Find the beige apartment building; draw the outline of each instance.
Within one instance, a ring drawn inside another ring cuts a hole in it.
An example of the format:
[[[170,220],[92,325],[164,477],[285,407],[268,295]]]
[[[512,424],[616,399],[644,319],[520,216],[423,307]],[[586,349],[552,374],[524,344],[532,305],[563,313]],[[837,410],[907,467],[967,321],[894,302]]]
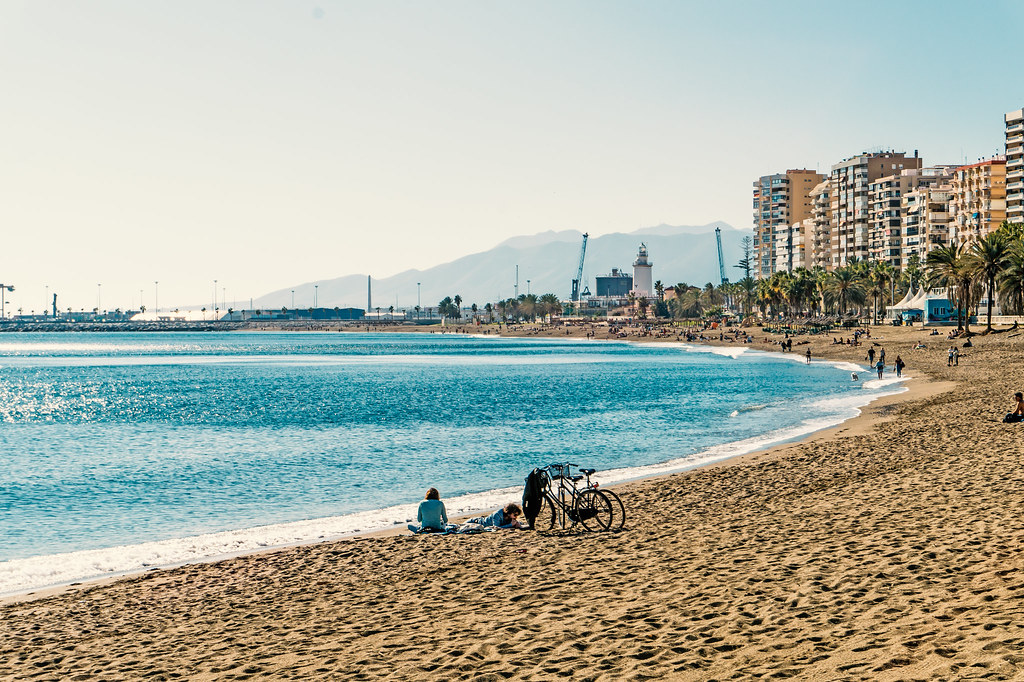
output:
[[[900,175],[904,169],[918,169],[922,167],[922,160],[916,153],[911,158],[900,152],[888,151],[856,155],[832,166],[830,178],[831,184],[831,269],[845,266],[856,260],[867,260],[870,256],[870,184],[884,176]]]
[[[1024,223],[1024,109],[1020,109],[1008,113],[1004,115],[1005,127],[1005,162],[1006,220],[1015,223]]]
[[[826,177],[822,174],[806,169],[794,169],[784,173],[762,176],[753,185],[753,212],[754,232],[753,245],[755,257],[754,275],[758,278],[766,278],[776,271],[778,259],[777,249],[779,232],[790,234],[785,228],[812,216],[812,210],[809,194],[812,189]],[[787,240],[787,251],[791,251],[791,246]]]
[[[831,234],[832,220],[831,197],[831,180],[825,179],[811,190],[810,194],[813,225],[809,242],[808,269],[819,267],[830,270],[832,261],[831,250]]]
[[[901,261],[905,266],[913,256],[917,256],[920,262],[924,262],[928,253],[937,248],[950,245],[951,239],[951,226],[949,208],[952,192],[948,181],[931,184],[919,184],[917,188],[907,192],[901,202],[904,215],[902,226],[901,247]]]
[[[902,268],[904,264],[902,253],[902,231],[905,218],[903,196],[922,185],[948,184],[956,167],[951,165],[940,165],[931,167],[906,169],[899,173],[882,177],[869,184],[869,258],[873,261],[888,261],[898,268]]]
[[[963,243],[974,239],[983,238],[998,228],[1007,217],[1006,186],[1007,180],[1006,159],[997,157],[976,164],[961,166],[955,169],[951,178],[951,196],[949,210],[951,217],[951,238],[954,243]]]

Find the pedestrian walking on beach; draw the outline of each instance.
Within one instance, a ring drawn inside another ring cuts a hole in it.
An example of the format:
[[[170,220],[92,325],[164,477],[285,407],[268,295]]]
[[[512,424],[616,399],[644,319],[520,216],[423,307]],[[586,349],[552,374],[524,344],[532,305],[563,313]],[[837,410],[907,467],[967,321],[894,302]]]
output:
[[[950,346],[948,353],[947,366],[953,366],[953,362],[955,350],[955,346]]]
[[[884,365],[885,359],[885,350],[883,346],[880,350],[880,356],[879,354],[880,359],[883,363]]]
[[[899,379],[902,375],[902,371],[905,366],[905,364],[901,357],[898,354],[894,364],[894,368],[897,376]]]
[[[953,364],[954,366],[958,366],[959,354],[959,350],[955,345],[952,350],[953,356]]]
[[[869,364],[874,364],[875,358],[875,352],[873,347],[869,347],[867,355],[868,356]]]
[[[811,362],[811,351],[809,347],[806,352],[806,364],[810,364]]]
[[[885,366],[883,360],[879,359],[876,365],[877,375],[879,379],[883,379],[883,372]]]

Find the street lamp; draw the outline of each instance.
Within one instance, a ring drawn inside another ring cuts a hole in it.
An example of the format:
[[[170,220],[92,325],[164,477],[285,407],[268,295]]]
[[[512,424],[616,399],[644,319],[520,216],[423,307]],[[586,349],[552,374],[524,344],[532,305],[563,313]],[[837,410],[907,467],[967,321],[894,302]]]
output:
[[[97,314],[100,312],[101,308],[101,283],[96,284],[98,288],[97,299]]]
[[[291,290],[291,308],[293,311],[295,306],[294,301],[294,290]]]
[[[318,284],[314,284],[314,307],[315,309],[318,305]]]
[[[218,308],[217,303],[217,287],[218,279],[213,280],[214,285],[213,290],[213,302],[212,309],[214,313],[214,319],[216,319],[216,313]]]
[[[421,304],[420,291],[421,283],[417,281],[417,319],[419,316],[419,312],[421,309]]]
[[[158,303],[158,287],[159,281],[154,281],[155,289],[155,310],[154,314],[157,321],[158,319],[159,308]]]
[[[529,279],[527,279],[528,289],[528,296],[531,295],[531,290],[530,286],[531,280]]]

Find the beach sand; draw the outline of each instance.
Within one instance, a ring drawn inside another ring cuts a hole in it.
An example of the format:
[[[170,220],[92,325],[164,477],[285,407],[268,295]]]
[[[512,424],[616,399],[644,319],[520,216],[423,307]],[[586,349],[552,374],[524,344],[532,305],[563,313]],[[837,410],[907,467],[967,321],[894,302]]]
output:
[[[1015,391],[1024,389],[1024,335],[1014,332],[976,337],[956,368],[946,368],[946,339],[917,330],[876,327],[890,364],[901,353],[915,390],[870,406],[861,417],[807,440],[699,470],[620,486],[629,516],[625,531],[599,534],[510,532],[465,536],[392,535],[319,544],[158,571],[0,606],[0,677],[12,679],[248,679],[629,680],[654,679],[689,680],[772,678],[876,680],[1024,678],[1024,474],[1020,447],[1024,426],[1000,424]],[[813,342],[813,356],[863,362],[866,347],[828,346],[829,336]],[[929,347],[911,350],[918,339]]]

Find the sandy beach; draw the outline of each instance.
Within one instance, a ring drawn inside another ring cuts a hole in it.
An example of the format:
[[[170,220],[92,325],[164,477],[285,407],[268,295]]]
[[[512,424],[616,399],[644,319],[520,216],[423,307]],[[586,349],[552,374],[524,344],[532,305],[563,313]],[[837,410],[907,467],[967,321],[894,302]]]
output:
[[[772,678],[867,680],[1024,678],[1024,476],[1021,447],[1024,425],[1001,424],[1015,390],[1024,390],[1024,334],[1015,331],[975,337],[956,367],[946,367],[947,339],[919,329],[874,327],[871,340],[884,345],[889,366],[899,353],[906,362],[912,390],[869,406],[859,418],[805,440],[703,469],[620,486],[629,516],[625,531],[598,534],[506,532],[467,536],[378,536],[306,546],[165,570],[18,600],[0,606],[0,676],[4,679],[159,679],[552,680],[692,680]],[[813,357],[865,362],[866,347],[831,345],[831,336],[809,337]],[[758,329],[752,348],[777,350]]]

